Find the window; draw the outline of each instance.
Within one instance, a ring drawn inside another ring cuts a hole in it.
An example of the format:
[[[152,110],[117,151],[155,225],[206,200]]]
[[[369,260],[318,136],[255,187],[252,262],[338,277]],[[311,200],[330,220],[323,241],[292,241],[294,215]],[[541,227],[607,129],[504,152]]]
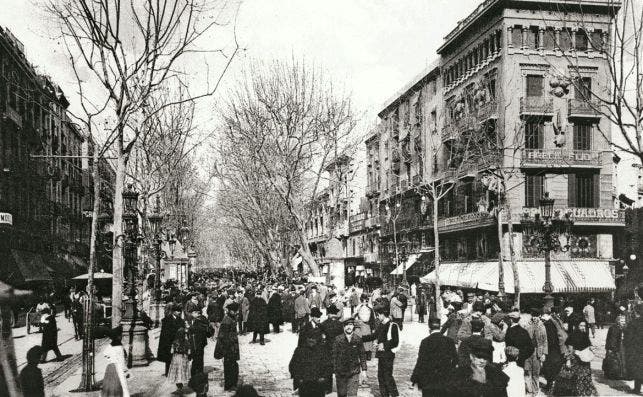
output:
[[[592,208],[598,207],[599,194],[598,190],[599,184],[599,174],[583,173],[576,174],[569,174],[568,179],[569,187],[568,196],[569,207]]]
[[[589,42],[588,44],[589,48],[595,51],[602,51],[603,45],[602,35],[602,31],[600,29],[596,29],[590,33],[589,36]]]
[[[525,149],[543,149],[544,137],[543,139],[544,126],[543,122],[529,121],[525,123]]]
[[[544,175],[531,175],[527,174],[525,177],[525,207],[539,207],[541,198],[544,190]]]
[[[544,77],[541,75],[528,75],[526,78],[527,87],[526,85],[527,93],[526,91],[527,97],[542,97],[544,93]]]
[[[582,77],[575,81],[574,87],[575,89],[575,99],[587,100],[591,99],[592,82],[590,77]]]
[[[584,30],[580,30],[576,32],[575,37],[575,46],[576,50],[581,51],[587,51],[588,49],[588,38],[587,34]]]
[[[544,34],[544,48],[547,50],[554,50],[555,48],[555,30],[552,28],[547,28]]]
[[[513,46],[518,48],[522,47],[522,26],[520,25],[516,25],[513,27],[512,34],[512,38],[511,36]]]
[[[589,123],[575,123],[573,130],[574,134],[573,141],[575,150],[591,150],[591,139],[592,125]]]
[[[528,37],[527,46],[530,49],[535,49],[539,48],[540,43],[539,42],[539,32],[538,27],[534,26],[531,26],[528,31],[527,33]]]
[[[561,50],[566,51],[571,49],[572,41],[571,37],[572,33],[571,29],[567,28],[566,29],[562,29],[560,32],[560,38],[559,40],[560,44],[559,46]]]

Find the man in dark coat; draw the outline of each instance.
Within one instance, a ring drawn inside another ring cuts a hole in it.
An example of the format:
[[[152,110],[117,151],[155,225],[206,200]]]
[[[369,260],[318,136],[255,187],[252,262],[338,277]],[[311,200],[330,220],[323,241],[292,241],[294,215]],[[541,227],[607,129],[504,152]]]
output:
[[[273,332],[278,333],[280,332],[280,325],[283,324],[282,317],[282,306],[281,295],[275,291],[270,298],[268,302],[267,311],[268,319],[269,323],[273,325]]]
[[[524,369],[524,365],[527,358],[531,357],[534,351],[534,346],[527,330],[522,327],[519,323],[520,317],[520,313],[517,309],[510,312],[508,316],[511,320],[511,326],[506,330],[505,342],[506,346],[512,346],[519,349],[519,356],[517,362],[518,366]]]
[[[294,317],[294,302],[295,298],[294,293],[294,287],[289,291],[285,292],[282,296],[282,318],[283,322],[288,322],[293,323]]]
[[[253,331],[253,338],[251,343],[256,343],[257,336],[259,336],[261,345],[265,345],[264,335],[269,332],[269,328],[267,312],[267,303],[261,296],[261,292],[259,289],[250,304],[248,319],[248,330]]]
[[[471,346],[470,358],[468,367],[459,367],[454,371],[445,393],[440,396],[457,397],[507,397],[507,388],[509,377],[494,365],[491,364],[493,351],[492,341],[490,340],[484,338],[474,340]]]
[[[40,346],[33,346],[27,353],[27,364],[21,371],[19,377],[21,387],[23,395],[31,397],[45,397],[44,386],[44,381],[41,369],[37,367],[42,355],[42,350]]]
[[[323,337],[318,326],[306,335],[303,345],[296,348],[289,364],[289,371],[293,380],[294,388],[299,390],[299,396],[321,397],[325,397],[326,385],[325,387],[326,380],[323,373],[319,369],[320,363],[331,361],[330,357],[327,355],[325,347],[322,344]]]
[[[418,315],[418,320],[421,324],[422,323],[424,322],[424,318],[427,313],[427,299],[426,292],[422,289],[417,293],[416,304],[416,311]]]
[[[634,379],[634,392],[640,395],[643,378],[643,303],[639,303],[635,308],[634,318],[631,321],[625,330],[624,340],[625,346],[625,358],[627,371],[628,375]]]
[[[58,347],[58,331],[55,314],[51,314],[51,310],[48,308],[42,309],[42,317],[41,321],[42,325],[42,344],[41,342],[42,354],[41,361],[42,363],[46,362],[46,358],[50,349],[54,352],[58,361],[62,361],[63,357]]]
[[[172,353],[171,351],[173,342],[175,338],[177,330],[185,327],[185,322],[180,316],[181,312],[181,308],[170,303],[168,308],[169,314],[162,320],[157,355],[157,360],[161,361],[165,363],[165,376],[167,376],[172,357]]]
[[[328,318],[319,325],[325,338],[325,348],[328,356],[332,357],[334,342],[336,338],[344,333],[344,326],[339,319],[341,316],[337,307],[331,304],[327,309],[327,314]],[[333,369],[332,365],[325,367],[326,372],[325,376],[326,382],[326,389],[327,393],[332,393]]]
[[[191,319],[189,323],[188,334],[190,344],[190,348],[192,356],[192,361],[191,374],[194,375],[203,372],[204,366],[204,350],[207,343],[207,339],[213,335],[214,331],[208,320],[201,312],[200,308],[197,306],[192,308],[192,312],[190,313]]]
[[[217,340],[218,349],[222,349],[223,353],[224,377],[224,390],[233,390],[237,387],[239,370],[238,362],[240,355],[238,337],[236,326],[236,316],[238,315],[239,305],[235,302],[227,305],[227,313],[222,321],[219,334]]]
[[[336,378],[337,393],[338,397],[356,397],[358,391],[359,381],[365,381],[367,367],[365,351],[361,337],[354,333],[354,319],[349,317],[343,321],[343,330],[342,334],[336,337],[333,342],[333,368]]]
[[[482,334],[484,327],[484,323],[480,318],[475,318],[471,320],[471,329],[472,333],[471,336],[464,338],[461,342],[458,348],[457,354],[458,358],[458,366],[465,367],[470,365],[470,359],[471,347],[475,340],[486,339]]]
[[[441,334],[440,329],[441,323],[439,318],[431,318],[429,322],[430,335],[422,340],[419,349],[417,361],[411,377],[412,384],[417,385],[422,392],[422,397],[442,396],[445,391],[445,383],[451,376],[456,367],[457,357],[455,346],[453,340]]]
[[[551,389],[553,382],[560,370],[562,363],[562,353],[560,347],[560,343],[558,335],[558,330],[549,310],[546,308],[541,318],[545,327],[547,337],[548,353],[542,367],[542,373],[547,382],[547,391]]]

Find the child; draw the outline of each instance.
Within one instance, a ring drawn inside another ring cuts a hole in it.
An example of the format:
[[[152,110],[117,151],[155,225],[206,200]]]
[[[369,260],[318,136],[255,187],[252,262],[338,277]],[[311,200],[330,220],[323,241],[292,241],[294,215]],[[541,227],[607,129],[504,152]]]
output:
[[[191,369],[190,367],[189,356],[190,351],[189,346],[189,342],[185,328],[182,327],[177,330],[175,339],[172,345],[173,353],[171,363],[168,372],[167,378],[169,383],[175,383],[179,391],[183,389],[183,384],[189,382]]]
[[[37,367],[42,355],[42,350],[40,346],[36,345],[27,351],[27,365],[21,370],[19,378],[23,394],[24,396],[43,397],[45,396],[44,389],[44,383],[42,371]]]
[[[126,363],[126,353],[121,342],[122,327],[113,328],[110,334],[111,344],[104,349],[103,354],[106,358],[108,364],[105,373],[101,394],[104,397],[128,397],[130,396],[126,379],[128,370]]]
[[[507,363],[502,371],[509,376],[509,381],[507,385],[507,395],[513,397],[524,397],[526,393],[525,385],[524,372],[523,368],[519,367],[516,361],[519,354],[519,349],[513,346],[508,346],[505,348],[505,352]]]

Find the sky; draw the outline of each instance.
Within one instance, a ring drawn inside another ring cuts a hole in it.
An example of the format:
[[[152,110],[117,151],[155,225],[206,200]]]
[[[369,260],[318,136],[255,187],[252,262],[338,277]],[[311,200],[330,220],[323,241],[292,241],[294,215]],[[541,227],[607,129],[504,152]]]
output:
[[[219,96],[207,101],[216,101],[225,97],[227,88],[240,77],[243,66],[251,60],[302,59],[323,71],[326,78],[350,94],[360,121],[358,133],[365,134],[376,121],[376,115],[386,101],[436,59],[436,51],[443,41],[443,37],[480,4],[480,0],[246,0],[240,3],[236,24],[236,35],[242,50],[223,79]],[[63,89],[74,106],[75,81],[62,45],[55,37],[51,20],[40,8],[45,0],[0,0],[0,25],[11,30],[24,44],[27,58],[43,73],[50,75]],[[212,110],[214,103],[206,103],[203,108],[209,110],[200,115],[202,124],[206,125],[217,118]],[[208,65],[221,66],[221,60],[208,61]],[[195,74],[202,70],[195,65]]]

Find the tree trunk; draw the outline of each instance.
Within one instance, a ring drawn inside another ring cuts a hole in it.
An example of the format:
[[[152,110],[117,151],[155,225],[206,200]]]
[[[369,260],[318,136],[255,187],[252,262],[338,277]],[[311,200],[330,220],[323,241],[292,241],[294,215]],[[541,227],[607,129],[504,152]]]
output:
[[[435,295],[436,315],[441,317],[442,310],[442,306],[440,286],[439,270],[440,266],[440,250],[439,252],[440,242],[438,224],[438,199],[436,199],[436,195],[433,195],[433,221],[434,243],[434,249],[435,281]]]
[[[0,307],[0,329],[1,333],[0,338],[0,395],[11,397],[22,397],[18,376],[11,321],[12,311],[10,305],[3,303]]]
[[[497,235],[499,240],[498,261],[498,274],[499,272],[498,281],[498,285],[499,295],[504,297],[506,292],[505,290],[504,277],[504,273],[503,240],[503,235],[502,212],[502,208],[499,204],[496,209],[497,229]]]
[[[511,205],[506,206],[507,211],[508,225],[509,243],[510,257],[512,268],[514,283],[515,298],[514,299],[514,306],[520,308],[520,285],[518,267],[516,260],[515,253],[513,237],[513,231],[512,216]]]
[[[117,160],[115,190],[113,201],[113,238],[112,261],[112,327],[114,328],[120,325],[123,307],[122,305],[123,287],[123,261],[122,248],[119,241],[123,233],[122,221],[123,207],[122,193],[123,193],[126,170],[126,162],[123,143],[123,133],[122,129],[119,133],[117,153]]]
[[[303,262],[310,270],[313,276],[317,277],[320,276],[320,270],[312,254],[308,243],[308,239],[306,235],[305,229],[302,224],[302,227],[299,226],[297,231],[300,243],[300,247],[299,252],[302,257]],[[298,227],[301,223],[297,222]]]

